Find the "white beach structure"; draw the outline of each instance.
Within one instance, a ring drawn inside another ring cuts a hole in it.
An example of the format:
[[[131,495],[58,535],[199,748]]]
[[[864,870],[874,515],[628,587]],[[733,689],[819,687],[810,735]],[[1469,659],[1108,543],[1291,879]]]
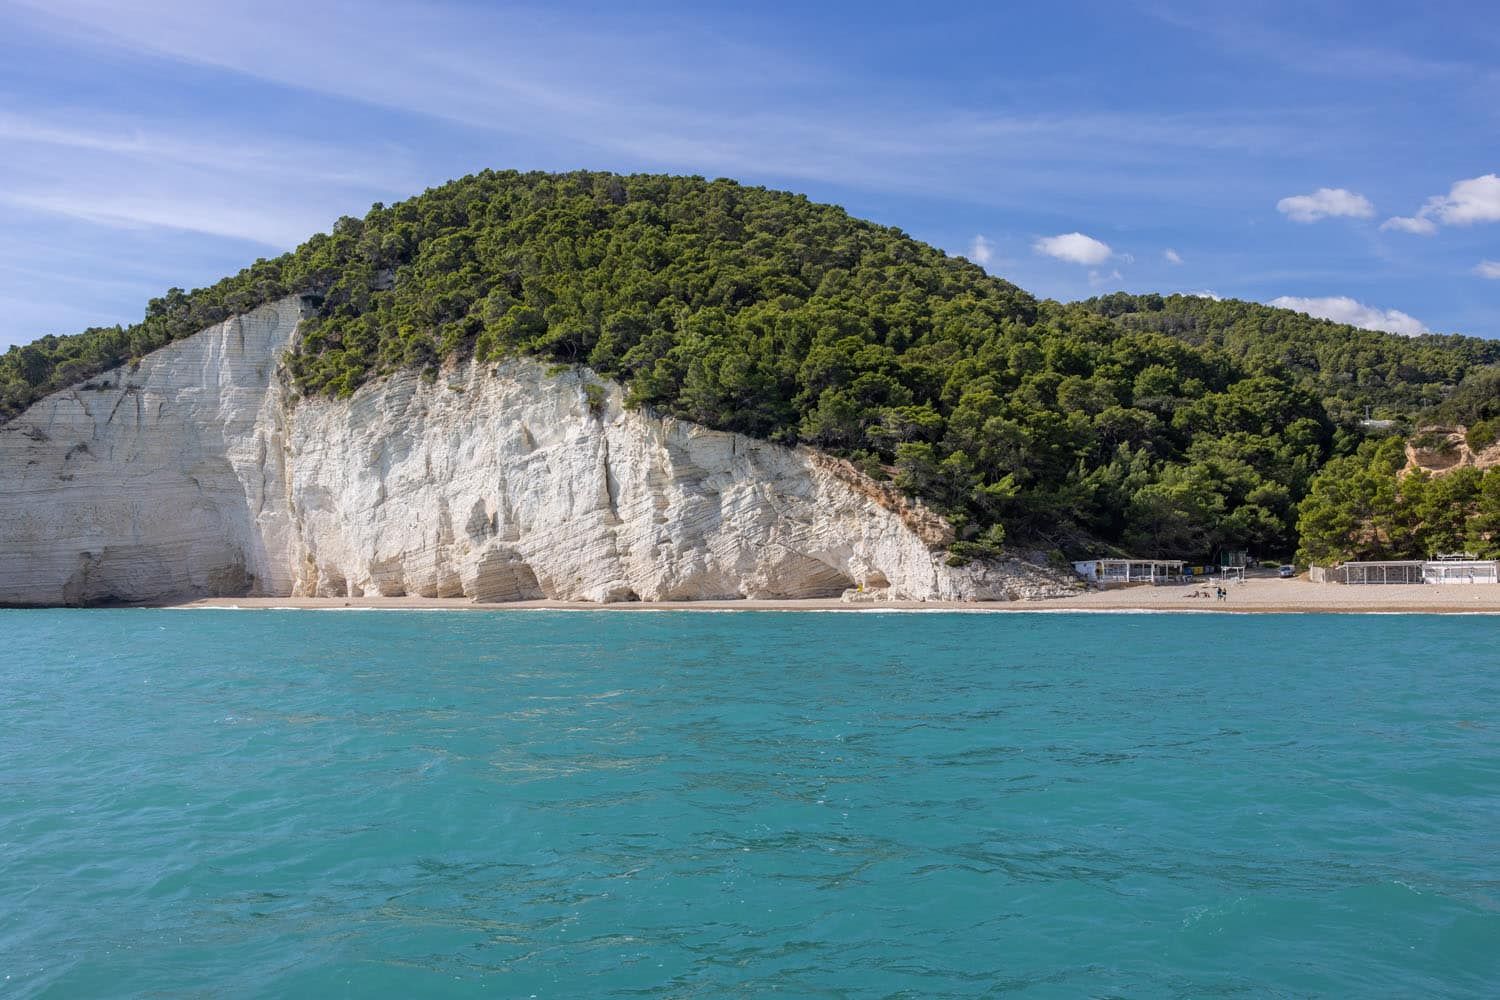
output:
[[[1440,555],[1429,560],[1352,561],[1343,563],[1323,574],[1324,581],[1358,585],[1411,584],[1500,584],[1500,560],[1483,560],[1466,553]]]
[[[1437,555],[1425,563],[1423,569],[1423,582],[1429,584],[1458,584],[1495,583],[1500,582],[1500,561],[1478,559],[1473,553],[1448,553]]]
[[[1330,575],[1336,582],[1359,585],[1422,584],[1425,562],[1421,560],[1382,560],[1377,561],[1352,561],[1343,563]]]
[[[1092,559],[1073,562],[1074,570],[1085,582],[1102,587],[1133,584],[1154,584],[1181,581],[1184,577],[1184,560],[1108,559]]]

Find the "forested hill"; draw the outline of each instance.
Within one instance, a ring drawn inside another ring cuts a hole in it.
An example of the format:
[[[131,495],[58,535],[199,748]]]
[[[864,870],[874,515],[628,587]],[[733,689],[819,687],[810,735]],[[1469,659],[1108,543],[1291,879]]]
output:
[[[1444,401],[1449,391],[1477,366],[1500,363],[1500,341],[1455,335],[1401,336],[1315,318],[1303,313],[1240,300],[1221,300],[1206,296],[1116,293],[1087,300],[1079,304],[1130,329],[1160,332],[1192,344],[1221,348],[1238,361],[1256,368],[1278,367],[1319,396],[1334,421],[1351,421],[1364,416],[1367,405],[1375,418],[1408,419]]]
[[[1435,398],[1488,355],[1485,343],[1450,337],[1416,340],[1353,332],[1362,352],[1347,360],[1335,352],[1336,333],[1278,310],[1279,342],[1257,349],[1241,327],[1174,298],[1151,310],[1041,302],[964,260],[801,196],[692,177],[483,172],[336,225],[284,257],[262,261],[210,288],[153,299],[141,324],[43,340],[0,357],[0,420],[40,396],[268,300],[295,292],[311,295],[317,308],[287,366],[304,394],[348,395],[364,382],[406,367],[432,372],[451,359],[528,354],[563,363],[584,363],[629,385],[631,401],[715,427],[786,442],[806,442],[850,458],[949,515],[959,532],[955,560],[993,552],[1007,539],[1075,554],[1113,546],[1136,553],[1206,558],[1227,547],[1283,558],[1295,550],[1298,507],[1319,467],[1357,445],[1357,433],[1338,425],[1351,405]]]

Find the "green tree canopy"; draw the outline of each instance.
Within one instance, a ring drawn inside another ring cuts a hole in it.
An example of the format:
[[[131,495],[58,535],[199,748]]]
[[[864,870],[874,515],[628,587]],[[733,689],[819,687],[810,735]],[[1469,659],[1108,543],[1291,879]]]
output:
[[[933,505],[955,523],[958,559],[994,551],[1002,540],[1078,553],[1123,546],[1137,554],[1205,558],[1226,547],[1282,557],[1296,550],[1299,506],[1327,459],[1358,444],[1347,418],[1365,405],[1403,407],[1440,401],[1472,371],[1500,359],[1490,343],[1459,337],[1403,338],[1328,324],[1282,310],[1175,296],[1111,296],[1072,306],[1039,300],[961,258],[797,195],[695,177],[483,172],[336,224],[294,251],[191,294],[175,288],[149,304],[142,323],[44,339],[0,356],[0,418],[8,418],[37,398],[256,305],[293,292],[308,296],[314,310],[286,363],[302,393],[342,396],[398,370],[523,355],[590,367],[628,385],[630,402],[722,429],[788,443],[805,442],[846,457]],[[1319,540],[1337,530],[1303,514]]]

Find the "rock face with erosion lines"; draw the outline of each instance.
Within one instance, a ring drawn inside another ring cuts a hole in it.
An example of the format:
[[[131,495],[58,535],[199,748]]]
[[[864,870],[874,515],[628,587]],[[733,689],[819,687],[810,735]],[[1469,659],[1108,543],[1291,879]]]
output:
[[[298,399],[278,368],[305,309],[290,297],[176,341],[141,360],[42,399],[0,429],[0,603],[45,605],[167,601],[200,596],[384,596],[464,597],[483,602],[549,599],[593,601],[828,597],[859,587],[910,600],[1022,599],[1072,592],[1057,572],[1013,559],[947,566],[948,525],[937,515],[839,460],[805,447],[791,448],[623,407],[621,388],[576,368],[557,374],[538,361],[468,362],[444,370],[435,380],[410,371],[365,385],[349,399]]]

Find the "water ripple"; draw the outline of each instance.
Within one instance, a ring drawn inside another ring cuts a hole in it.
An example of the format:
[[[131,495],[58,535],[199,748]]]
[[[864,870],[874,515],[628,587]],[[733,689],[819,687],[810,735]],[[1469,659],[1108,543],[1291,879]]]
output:
[[[313,615],[280,612],[0,612],[8,641],[0,691],[0,996],[874,996],[1487,996],[1500,977],[1500,731],[1491,725],[1500,679],[1490,667],[1499,622],[1478,618],[886,615]]]

